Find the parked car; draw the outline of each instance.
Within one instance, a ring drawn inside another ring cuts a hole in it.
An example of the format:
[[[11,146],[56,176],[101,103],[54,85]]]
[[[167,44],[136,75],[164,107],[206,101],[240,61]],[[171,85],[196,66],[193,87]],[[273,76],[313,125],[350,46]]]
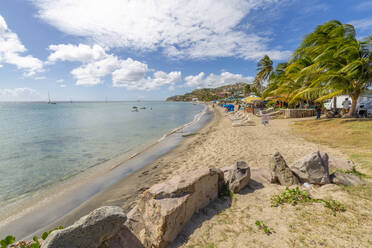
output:
[[[371,116],[372,118],[372,101],[367,101],[365,102],[364,102],[357,104],[357,113],[359,117],[367,117]]]

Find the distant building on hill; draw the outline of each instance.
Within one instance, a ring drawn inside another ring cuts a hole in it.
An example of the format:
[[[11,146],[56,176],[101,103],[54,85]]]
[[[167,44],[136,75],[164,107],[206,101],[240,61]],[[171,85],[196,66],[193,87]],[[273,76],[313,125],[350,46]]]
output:
[[[231,94],[232,93],[228,91],[225,91],[221,92],[217,92],[214,94],[218,96],[219,97],[223,97],[221,98],[225,97],[229,97]]]

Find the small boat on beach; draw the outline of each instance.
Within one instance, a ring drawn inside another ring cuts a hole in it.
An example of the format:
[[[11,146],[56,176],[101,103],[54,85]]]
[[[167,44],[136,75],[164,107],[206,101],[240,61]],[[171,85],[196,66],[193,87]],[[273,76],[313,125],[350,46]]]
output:
[[[132,112],[138,112],[138,107],[137,106],[133,106],[132,108]]]

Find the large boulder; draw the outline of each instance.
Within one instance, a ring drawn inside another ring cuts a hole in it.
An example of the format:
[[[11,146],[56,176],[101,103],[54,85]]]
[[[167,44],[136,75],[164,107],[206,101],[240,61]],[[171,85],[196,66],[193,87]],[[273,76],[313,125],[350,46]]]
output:
[[[224,174],[224,179],[225,183],[229,188],[232,192],[236,193],[248,185],[251,176],[250,169],[246,162],[242,161],[237,161],[234,165],[222,168],[222,170]]]
[[[109,239],[103,242],[99,248],[145,248],[142,244],[127,226],[123,226],[121,230],[119,230],[119,232]]]
[[[331,182],[335,184],[339,184],[348,186],[363,185],[367,183],[354,174],[348,174],[340,172],[336,172],[332,174],[331,173],[330,178]]]
[[[295,175],[299,178],[301,183],[307,182],[308,183],[321,185],[330,183],[328,164],[328,157],[327,153],[319,152],[319,151],[310,154],[302,158],[291,165],[290,168]]]
[[[128,215],[128,220],[126,224],[142,243],[146,247],[157,247],[161,248],[165,247],[173,241],[184,226],[189,221],[193,214],[209,204],[212,201],[217,198],[220,191],[223,185],[223,175],[222,171],[212,168],[205,168],[182,175],[178,175],[165,182],[154,185],[140,196],[136,206]]]
[[[83,217],[72,225],[62,230],[55,231],[51,233],[42,246],[44,248],[98,248],[107,240],[108,240],[117,234],[121,229],[126,228],[124,224],[126,220],[126,216],[120,207],[106,206],[97,209]],[[135,246],[123,246],[121,247],[133,247]]]
[[[328,161],[329,169],[330,171],[341,170],[350,170],[355,166],[353,162],[349,160],[342,158],[338,157],[330,156]]]
[[[289,186],[300,183],[297,177],[289,168],[286,162],[282,156],[279,152],[276,152],[270,161],[270,167],[272,176],[271,181],[273,183],[277,183],[282,185]]]

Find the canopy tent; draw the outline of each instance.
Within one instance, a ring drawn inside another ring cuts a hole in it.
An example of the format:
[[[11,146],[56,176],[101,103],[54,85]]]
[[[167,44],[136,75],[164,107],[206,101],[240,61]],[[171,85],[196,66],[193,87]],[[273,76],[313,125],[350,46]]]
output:
[[[261,98],[256,96],[249,96],[245,98],[244,101],[244,102],[248,103],[252,103],[254,101],[261,100]]]

